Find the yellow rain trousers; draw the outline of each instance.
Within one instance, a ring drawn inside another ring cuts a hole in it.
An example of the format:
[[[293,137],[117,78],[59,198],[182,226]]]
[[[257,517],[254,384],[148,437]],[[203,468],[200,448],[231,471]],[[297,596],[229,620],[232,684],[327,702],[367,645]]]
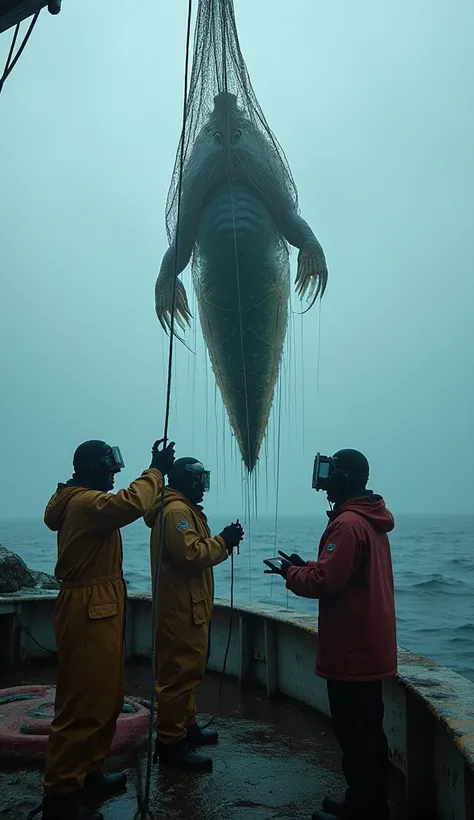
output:
[[[196,721],[195,691],[203,679],[206,666],[210,623],[214,598],[213,567],[228,558],[228,552],[222,536],[212,537],[203,510],[171,488],[165,488],[164,533],[158,595],[158,627],[156,637],[157,675],[157,726],[158,740],[165,744],[175,743],[186,737],[186,729]],[[160,532],[160,501],[145,517],[145,521],[152,529],[150,544],[152,577],[155,569]]]
[[[54,624],[59,660],[54,718],[51,725],[46,754],[44,789],[47,796],[81,790],[86,775],[99,770],[111,746],[124,697],[123,663],[126,590],[122,575],[122,545],[120,528],[142,517],[147,509],[155,505],[164,480],[158,470],[152,469],[146,471],[125,490],[112,494],[61,484],[47,506],[44,520],[49,528],[58,533],[58,558],[55,575],[62,582],[54,612]]]

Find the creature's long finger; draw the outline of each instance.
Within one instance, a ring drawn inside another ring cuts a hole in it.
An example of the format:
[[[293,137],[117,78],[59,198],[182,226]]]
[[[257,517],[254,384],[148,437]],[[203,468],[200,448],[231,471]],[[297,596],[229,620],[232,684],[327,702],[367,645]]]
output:
[[[311,289],[310,295],[316,299],[322,295],[323,272],[320,271],[313,280],[313,285]]]
[[[297,275],[296,275],[294,284],[297,291],[301,288],[302,280],[300,268],[298,267]]]
[[[187,300],[186,293],[180,292],[179,297],[179,309],[181,314],[188,324],[189,324],[192,317]]]
[[[299,281],[297,283],[297,292],[300,298],[304,298],[303,297],[308,287],[309,283],[309,281],[306,275],[303,275],[299,277]]]
[[[178,311],[176,311],[175,316],[175,320],[177,324],[178,324],[182,331],[185,331],[187,327],[187,323],[186,322]]]
[[[302,299],[304,294],[304,285],[301,281],[298,286],[296,291],[299,298]]]
[[[160,322],[167,336],[171,330],[171,311],[169,305],[168,299],[164,296],[160,299],[159,308],[159,314]]]
[[[311,290],[310,294],[315,300],[322,295],[323,274],[318,273],[316,278],[314,280],[314,285]]]
[[[325,270],[322,279],[322,284],[320,296],[322,298],[326,289],[328,280],[328,272],[326,268]]]
[[[176,307],[176,316],[179,326],[184,330],[190,325],[189,312],[185,303],[183,299],[179,297],[178,303]]]
[[[165,333],[168,334],[166,311],[164,311],[161,305],[157,302],[155,309],[158,319]]]

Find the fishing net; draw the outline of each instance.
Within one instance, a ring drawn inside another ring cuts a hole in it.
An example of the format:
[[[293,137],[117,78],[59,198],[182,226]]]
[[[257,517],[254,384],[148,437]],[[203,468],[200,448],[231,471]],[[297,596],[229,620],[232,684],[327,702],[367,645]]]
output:
[[[253,471],[267,426],[287,330],[290,278],[289,243],[299,248],[296,284],[301,296],[309,287],[310,295],[324,287],[326,272],[323,251],[307,223],[299,216],[297,190],[285,156],[258,103],[240,47],[232,0],[200,0],[196,20],[193,60],[183,128],[166,205],[166,227],[170,246],[163,260],[155,289],[156,312],[165,330],[170,330],[172,305],[175,322],[184,330],[191,318],[185,288],[176,278],[191,260],[201,327],[217,382],[246,467]]]
[[[224,92],[234,95],[241,115],[251,122],[255,130],[255,137],[264,142],[266,162],[268,169],[261,180],[255,179],[255,185],[268,186],[268,174],[273,176],[277,168],[281,176],[286,191],[296,209],[298,205],[297,189],[283,150],[269,126],[255,94],[240,46],[235,17],[233,0],[200,0],[198,6],[193,49],[193,61],[187,102],[185,126],[179,144],[166,205],[166,226],[169,243],[173,242],[177,222],[181,153],[184,140],[184,169],[183,190],[193,182],[189,177],[189,159],[199,137],[205,135],[212,123],[208,121],[214,109],[215,98]],[[270,196],[274,195],[274,185],[270,179]],[[208,179],[202,182],[209,187]],[[264,195],[268,194],[268,190],[264,190]]]

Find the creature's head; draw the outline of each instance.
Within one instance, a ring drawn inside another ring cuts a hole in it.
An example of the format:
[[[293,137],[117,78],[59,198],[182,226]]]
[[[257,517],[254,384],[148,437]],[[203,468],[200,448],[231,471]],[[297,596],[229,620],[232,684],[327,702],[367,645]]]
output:
[[[326,492],[329,502],[339,506],[349,499],[363,492],[366,488],[369,475],[369,464],[367,459],[361,452],[351,449],[344,449],[335,453],[332,457],[318,456],[315,461],[315,473],[313,477],[313,488]]]
[[[270,132],[266,134],[253,114],[239,107],[236,94],[221,91],[214,99],[214,107],[195,139],[192,150],[186,162],[183,179],[183,223],[194,225],[212,189],[230,180],[243,183],[256,193],[273,213],[285,212],[294,207],[288,176],[281,157],[271,138]]]
[[[222,92],[214,97],[214,107],[209,120],[209,125],[213,130],[212,137],[215,143],[219,145],[223,145],[227,144],[231,146],[237,145],[242,139],[246,121],[244,114],[237,106],[237,95],[227,92]]]
[[[110,447],[106,442],[99,440],[92,440],[82,443],[76,450],[73,457],[73,465],[74,469],[73,480],[77,483],[89,488],[107,492],[113,489],[115,474],[125,467],[119,447]]]
[[[210,484],[210,473],[204,468],[203,464],[196,459],[191,457],[183,457],[175,461],[173,467],[168,476],[168,486],[176,490],[187,498],[194,504],[201,504],[205,492],[209,490]]]

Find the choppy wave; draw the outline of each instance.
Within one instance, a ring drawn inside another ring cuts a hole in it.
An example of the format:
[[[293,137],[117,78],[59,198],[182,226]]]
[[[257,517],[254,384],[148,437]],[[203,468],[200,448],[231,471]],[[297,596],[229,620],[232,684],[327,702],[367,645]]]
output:
[[[417,589],[429,592],[440,592],[443,594],[451,595],[454,588],[459,593],[468,591],[472,591],[472,585],[470,585],[466,582],[440,575],[433,575],[431,578],[415,583],[411,586],[411,589]]]

